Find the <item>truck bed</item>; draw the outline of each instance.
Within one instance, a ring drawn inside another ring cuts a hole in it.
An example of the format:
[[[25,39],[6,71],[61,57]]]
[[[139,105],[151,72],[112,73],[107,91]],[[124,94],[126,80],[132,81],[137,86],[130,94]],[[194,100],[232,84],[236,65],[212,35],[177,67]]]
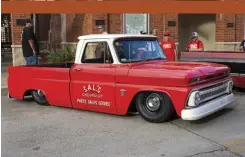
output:
[[[10,95],[18,99],[22,100],[27,91],[28,92],[32,90],[41,90],[46,93],[48,100],[50,104],[55,104],[56,106],[71,107],[70,94],[70,70],[73,64],[74,63],[54,63],[52,64],[31,65],[19,66],[9,66],[8,69],[9,76],[8,77],[8,86]]]
[[[178,60],[182,61],[209,62],[221,64],[225,65],[231,68],[231,72],[230,72],[233,79],[234,85],[237,87],[245,88],[245,52],[224,51],[223,51],[206,51],[202,52],[181,52],[180,55],[180,59]]]
[[[46,64],[32,65],[28,65],[25,67],[40,67],[55,68],[70,68],[75,64],[73,63],[67,62],[65,63],[52,63]]]

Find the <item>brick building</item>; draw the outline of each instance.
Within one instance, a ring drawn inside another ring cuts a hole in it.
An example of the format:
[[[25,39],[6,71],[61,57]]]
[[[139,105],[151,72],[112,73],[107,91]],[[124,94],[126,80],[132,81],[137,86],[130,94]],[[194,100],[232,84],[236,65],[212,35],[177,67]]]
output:
[[[38,14],[34,15],[28,14],[11,14],[12,49],[14,65],[24,64],[24,62],[21,51],[21,37],[20,35],[23,28],[18,21],[28,18],[33,18],[35,22],[35,32],[39,39],[42,50],[46,50],[52,47],[60,47],[61,45],[70,44],[75,46],[77,41],[77,37],[81,35],[97,33],[97,25],[104,24],[106,29],[111,34],[116,33],[139,33],[141,30],[149,33],[151,30],[156,29],[156,33],[159,40],[163,38],[162,31],[169,31],[171,35],[171,38],[175,40],[177,45],[178,51],[184,51],[189,38],[192,31],[197,31],[199,34],[199,38],[204,42],[205,50],[238,50],[238,45],[245,37],[245,14]]]

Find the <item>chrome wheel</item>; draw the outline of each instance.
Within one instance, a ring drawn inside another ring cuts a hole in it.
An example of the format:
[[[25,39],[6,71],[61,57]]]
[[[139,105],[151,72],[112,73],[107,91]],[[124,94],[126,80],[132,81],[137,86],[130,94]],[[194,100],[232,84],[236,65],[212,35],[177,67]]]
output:
[[[171,117],[173,112],[174,112],[174,108],[171,102],[171,100],[167,94],[158,92],[143,92],[139,94],[136,99],[136,106],[137,110],[141,116],[141,117],[150,122],[152,122],[157,123],[166,121]]]
[[[37,93],[40,98],[45,99],[45,95],[41,90],[37,90]]]
[[[33,91],[32,92],[32,96],[35,101],[39,104],[42,105],[46,105],[44,106],[48,105],[49,105],[49,104],[46,97],[45,92],[44,92],[41,90],[35,90]]]
[[[159,98],[158,94],[153,93],[151,94],[147,97],[145,102],[146,104],[147,109],[153,112],[157,111],[160,107],[161,103],[160,96]]]

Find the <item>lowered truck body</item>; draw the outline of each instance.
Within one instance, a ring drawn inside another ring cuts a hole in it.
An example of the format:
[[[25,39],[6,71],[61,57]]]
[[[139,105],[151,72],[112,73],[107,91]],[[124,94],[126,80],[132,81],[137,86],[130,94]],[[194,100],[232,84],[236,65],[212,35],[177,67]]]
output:
[[[45,105],[50,105],[66,107],[120,115],[125,115],[130,110],[138,113],[146,120],[150,122],[162,122],[168,120],[175,111],[183,120],[196,120],[207,116],[229,105],[234,101],[234,97],[232,93],[232,87],[233,83],[229,74],[230,68],[224,65],[212,63],[184,62],[171,62],[167,61],[163,51],[161,49],[155,36],[143,35],[88,35],[79,37],[76,53],[76,58],[74,63],[62,63],[46,64],[34,66],[11,66],[8,68],[9,76],[8,81],[9,93],[9,97],[21,100],[27,95],[31,95],[38,104]]]

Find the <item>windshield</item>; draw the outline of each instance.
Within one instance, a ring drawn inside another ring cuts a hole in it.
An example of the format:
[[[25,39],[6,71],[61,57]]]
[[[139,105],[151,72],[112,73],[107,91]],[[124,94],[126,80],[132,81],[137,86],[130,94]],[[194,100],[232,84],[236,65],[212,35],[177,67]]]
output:
[[[156,60],[164,60],[167,58],[166,57],[158,42],[155,38],[137,38],[131,39],[133,38],[128,39],[125,38],[121,39],[115,40],[114,45],[118,58],[121,63],[139,62],[143,61]]]

